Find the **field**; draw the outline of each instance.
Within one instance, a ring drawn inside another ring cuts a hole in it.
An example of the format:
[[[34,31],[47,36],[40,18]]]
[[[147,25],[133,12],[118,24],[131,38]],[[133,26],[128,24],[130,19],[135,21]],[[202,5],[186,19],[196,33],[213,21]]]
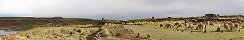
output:
[[[131,29],[132,29],[134,33],[140,33],[140,36],[145,36],[143,37],[147,36],[148,33],[151,37],[150,38],[150,39],[155,40],[244,40],[244,31],[242,28],[240,32],[222,32],[224,33],[218,32],[214,32],[216,28],[214,27],[208,27],[207,29],[207,33],[200,32],[199,30],[195,30],[195,32],[185,31],[181,32],[183,31],[179,31],[173,30],[175,31],[168,29],[160,29],[160,27],[156,25],[125,25],[126,28]]]
[[[31,20],[33,21],[25,20],[0,20],[0,29],[13,30],[17,30],[21,31],[15,34],[5,35],[1,35],[0,38],[2,40],[244,40],[244,28],[242,28],[240,27],[244,26],[244,22],[240,21],[204,21],[204,23],[202,22],[191,21],[189,20],[186,24],[184,20],[167,20],[158,22],[146,21],[122,21],[122,22],[115,20],[98,20],[80,19],[62,19],[54,21],[52,20]],[[191,30],[190,31],[189,26],[185,27],[187,25],[191,25],[192,23],[193,30]],[[200,29],[206,27],[206,32],[204,32],[201,30]],[[223,30],[223,32],[217,31],[216,30],[218,29]],[[228,26],[227,30],[225,27],[227,27],[225,25],[231,25],[233,26]],[[171,25],[171,27],[167,28],[167,25]],[[238,24],[238,26],[235,26],[235,24]],[[240,28],[240,31],[235,29],[239,29]],[[234,29],[235,30],[228,30],[230,29]],[[159,27],[161,26],[159,25],[165,25],[163,26]],[[203,27],[200,28],[199,25]],[[199,27],[199,29],[197,29],[195,28]],[[127,22],[129,23],[124,23]],[[182,26],[177,26],[180,25]]]
[[[5,40],[12,40],[10,39],[15,40],[20,40],[15,38],[17,38],[20,37],[25,40],[75,40],[86,39],[87,36],[91,35],[91,34],[96,32],[99,28],[82,28],[86,26],[82,26],[78,25],[76,26],[72,25],[74,26],[69,26],[53,27],[42,27],[31,29],[27,31],[17,33],[10,36],[5,36],[8,38]],[[13,36],[12,38],[10,37]],[[16,37],[17,36],[19,37]]]
[[[135,25],[128,25],[114,24],[110,24],[108,25],[104,25],[101,27],[94,27],[94,25],[72,25],[56,27],[40,27],[32,29],[30,29],[26,31],[17,33],[18,34],[14,34],[1,37],[3,40],[3,38],[7,39],[30,40],[244,40],[244,29],[240,29],[242,30],[240,32],[236,31],[230,31],[232,32],[224,31],[223,33],[221,32],[216,32],[216,27],[214,26],[210,26],[206,28],[207,32],[205,33],[200,30],[193,30],[192,32],[189,30],[175,30],[174,28],[170,29],[161,29],[158,24],[153,24]],[[220,24],[216,24],[214,25],[218,25]],[[139,36],[138,34],[139,32]]]

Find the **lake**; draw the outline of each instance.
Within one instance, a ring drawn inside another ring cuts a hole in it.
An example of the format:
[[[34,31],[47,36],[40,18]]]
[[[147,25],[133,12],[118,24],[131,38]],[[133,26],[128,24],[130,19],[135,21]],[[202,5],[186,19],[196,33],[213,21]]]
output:
[[[0,35],[5,35],[14,34],[20,31],[14,31],[4,30],[0,30]]]

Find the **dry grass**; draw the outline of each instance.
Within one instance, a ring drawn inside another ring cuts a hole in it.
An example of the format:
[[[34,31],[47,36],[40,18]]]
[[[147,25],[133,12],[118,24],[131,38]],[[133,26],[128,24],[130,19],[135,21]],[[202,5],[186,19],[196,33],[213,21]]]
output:
[[[22,37],[25,37],[25,39],[30,40],[77,40],[86,39],[87,36],[97,31],[99,28],[83,28],[73,27],[69,27],[65,26],[67,27],[41,27],[28,30],[24,32],[21,32],[11,36],[6,36],[12,38],[12,36],[18,35]],[[2,38],[4,38],[3,36]]]

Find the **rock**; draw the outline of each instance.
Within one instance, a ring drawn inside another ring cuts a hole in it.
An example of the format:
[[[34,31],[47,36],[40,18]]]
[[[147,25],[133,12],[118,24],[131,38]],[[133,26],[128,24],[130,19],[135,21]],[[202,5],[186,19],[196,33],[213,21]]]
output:
[[[147,34],[147,38],[150,38],[150,36],[151,35]]]

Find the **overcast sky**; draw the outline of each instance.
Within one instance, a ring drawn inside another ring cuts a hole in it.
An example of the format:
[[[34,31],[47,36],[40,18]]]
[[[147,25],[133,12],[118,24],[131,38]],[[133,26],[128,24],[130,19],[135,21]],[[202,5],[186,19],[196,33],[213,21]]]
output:
[[[0,16],[25,16],[44,17],[52,17],[56,16],[67,17],[76,17],[98,19],[102,18],[109,19],[121,19],[148,18],[155,16],[156,18],[167,17],[178,17],[195,16],[199,16],[203,15],[207,13],[214,13],[222,15],[233,15],[244,14],[244,0],[0,0]]]

